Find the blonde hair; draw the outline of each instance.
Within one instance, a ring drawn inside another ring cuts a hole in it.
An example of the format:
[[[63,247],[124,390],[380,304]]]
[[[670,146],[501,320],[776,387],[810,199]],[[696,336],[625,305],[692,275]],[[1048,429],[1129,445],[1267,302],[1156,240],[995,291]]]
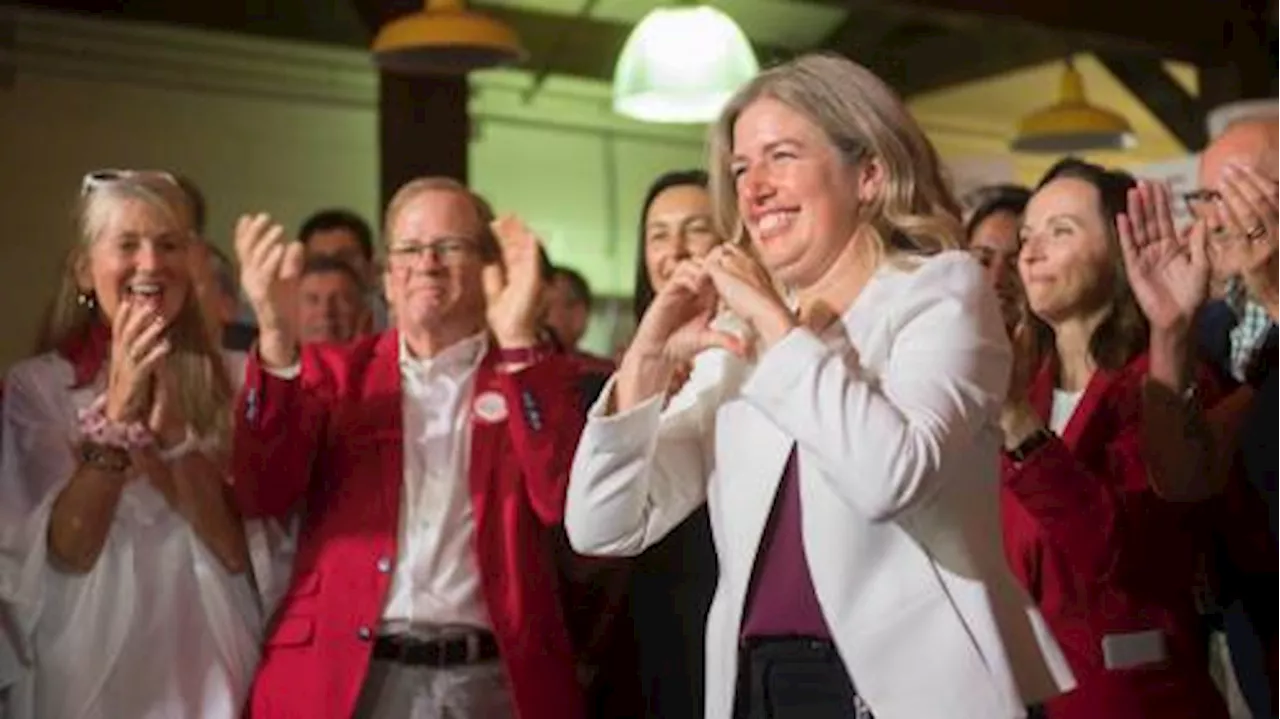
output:
[[[492,231],[491,224],[496,218],[491,206],[483,197],[455,179],[443,176],[424,176],[412,180],[401,186],[389,201],[384,218],[383,230],[384,236],[389,234],[396,219],[408,204],[422,194],[433,191],[455,192],[466,197],[474,206],[481,228],[479,237],[481,256],[486,262],[496,260],[500,254],[497,240]],[[386,242],[390,243],[390,238],[386,237]]]
[[[869,229],[877,257],[900,255],[926,255],[960,247],[963,236],[959,208],[946,181],[936,151],[898,97],[873,73],[846,58],[827,54],[809,54],[762,72],[735,94],[710,130],[709,151],[710,187],[720,234],[742,244],[745,229],[738,214],[735,184],[730,168],[733,152],[733,129],[743,110],[762,97],[776,100],[802,115],[820,128],[847,164],[878,159],[885,171],[884,190],[864,209],[860,224]]]
[[[151,174],[124,175],[91,188],[79,200],[76,212],[79,240],[67,252],[57,292],[49,309],[39,344],[44,351],[55,349],[71,338],[89,331],[94,323],[105,321],[97,307],[84,305],[77,277],[79,267],[90,261],[89,249],[105,231],[113,214],[124,201],[136,200],[161,213],[180,229],[189,250],[195,241],[190,204],[178,186],[171,181]],[[217,335],[200,303],[195,284],[196,278],[192,277],[182,307],[166,333],[172,348],[166,362],[173,369],[178,389],[178,403],[183,416],[199,435],[217,438],[223,447],[229,436],[232,387],[219,347]]]

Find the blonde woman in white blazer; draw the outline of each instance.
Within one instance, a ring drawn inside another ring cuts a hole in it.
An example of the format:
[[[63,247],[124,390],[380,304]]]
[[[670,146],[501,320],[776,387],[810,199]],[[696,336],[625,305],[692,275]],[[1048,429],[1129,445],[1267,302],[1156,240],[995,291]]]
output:
[[[896,96],[870,72],[841,57],[808,56],[761,73],[731,101],[710,135],[712,186],[725,235],[740,239],[682,267],[654,300],[613,380],[591,412],[573,465],[566,519],[569,538],[578,552],[630,556],[654,543],[704,501],[708,502],[721,573],[707,628],[707,718],[875,717],[879,719],[998,719],[1025,715],[1026,706],[1070,688],[1074,679],[1041,617],[1007,570],[1001,546],[998,495],[999,412],[1011,358],[998,308],[975,262],[954,249],[961,235],[955,206],[941,178],[936,154]],[[673,366],[696,355],[694,376],[674,398],[663,397]]]

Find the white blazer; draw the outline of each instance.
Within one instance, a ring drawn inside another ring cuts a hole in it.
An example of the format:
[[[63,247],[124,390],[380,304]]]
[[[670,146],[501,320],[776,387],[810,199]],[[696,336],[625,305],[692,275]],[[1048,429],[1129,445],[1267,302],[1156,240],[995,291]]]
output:
[[[720,563],[720,578],[707,624],[706,703],[708,719],[726,719],[733,714],[740,626],[756,554],[790,450],[798,447],[803,542],[821,609],[856,688],[878,719],[995,719],[1024,716],[1026,705],[1073,688],[1071,671],[1036,608],[1008,570],[1002,546],[998,488],[999,414],[1012,359],[998,308],[977,264],[964,253],[950,252],[916,262],[910,270],[882,265],[849,311],[821,337],[797,328],[750,365],[718,349],[698,356],[691,380],[665,408],[657,397],[623,413],[605,415],[613,393],[612,380],[591,412],[573,464],[565,522],[574,549],[594,555],[636,555],[659,540],[706,499]]]

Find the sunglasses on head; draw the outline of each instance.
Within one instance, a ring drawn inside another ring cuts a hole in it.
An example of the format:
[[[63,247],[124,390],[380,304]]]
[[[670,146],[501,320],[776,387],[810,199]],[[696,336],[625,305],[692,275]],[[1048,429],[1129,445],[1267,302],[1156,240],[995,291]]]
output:
[[[175,177],[170,173],[163,171],[149,170],[100,169],[85,174],[81,183],[81,197],[85,197],[100,188],[118,182],[129,180],[158,180],[177,187],[178,183]]]

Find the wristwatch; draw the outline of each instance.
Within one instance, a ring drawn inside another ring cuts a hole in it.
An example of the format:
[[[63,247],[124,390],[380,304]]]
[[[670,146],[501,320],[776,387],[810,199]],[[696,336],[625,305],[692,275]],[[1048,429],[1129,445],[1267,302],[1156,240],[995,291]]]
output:
[[[1023,462],[1033,453],[1048,442],[1054,436],[1052,432],[1045,428],[1041,427],[1024,439],[1015,447],[1005,451],[1006,456],[1013,461],[1019,463]]]

